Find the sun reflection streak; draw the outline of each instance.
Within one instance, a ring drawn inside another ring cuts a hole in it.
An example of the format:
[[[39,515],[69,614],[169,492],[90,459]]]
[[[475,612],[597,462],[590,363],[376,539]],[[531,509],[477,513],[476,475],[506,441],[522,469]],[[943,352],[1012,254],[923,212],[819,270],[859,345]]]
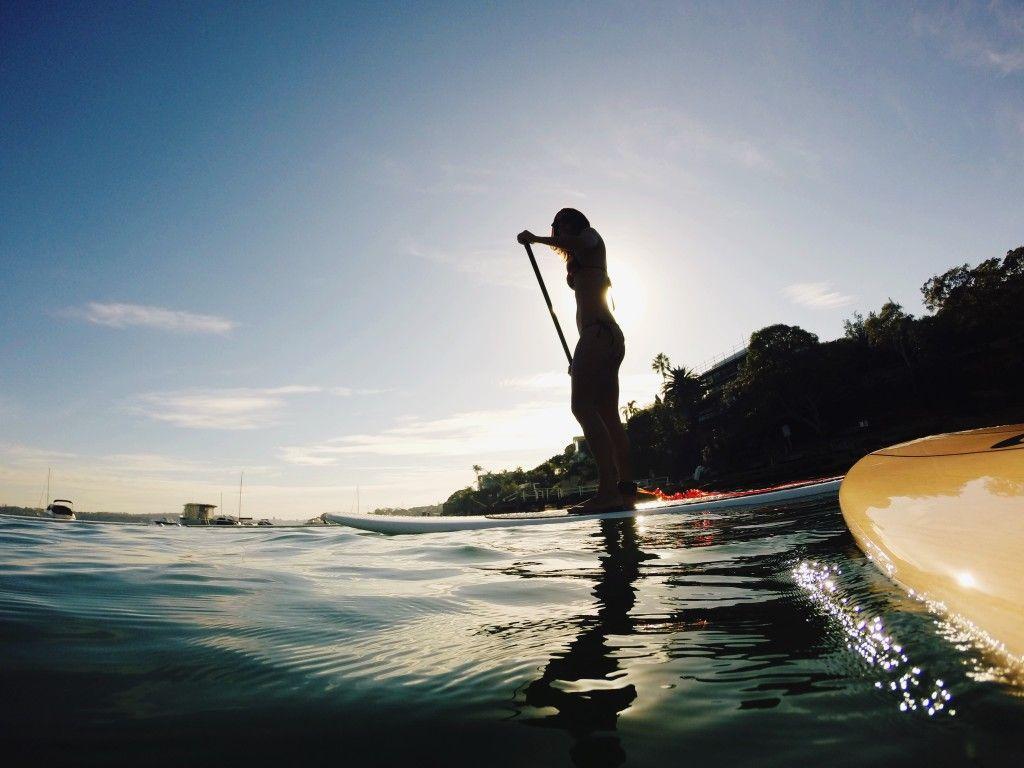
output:
[[[967,676],[979,682],[999,682],[1009,686],[1014,695],[1024,696],[1024,659],[1011,655],[1003,644],[962,616],[948,610],[945,604],[919,596],[931,612],[937,615],[935,623],[940,635],[948,640],[959,651],[965,654],[964,662],[967,669]]]
[[[806,591],[812,603],[840,628],[847,638],[847,648],[857,653],[872,667],[878,670],[884,678],[873,683],[875,688],[889,691],[899,699],[898,707],[901,712],[924,711],[930,716],[941,714],[956,716],[956,710],[949,705],[953,697],[942,679],[937,679],[928,684],[927,675],[920,667],[912,665],[903,646],[886,632],[880,616],[867,617],[858,605],[851,605],[838,587],[839,567],[826,565],[813,561],[804,561],[793,569],[792,574],[796,584]]]

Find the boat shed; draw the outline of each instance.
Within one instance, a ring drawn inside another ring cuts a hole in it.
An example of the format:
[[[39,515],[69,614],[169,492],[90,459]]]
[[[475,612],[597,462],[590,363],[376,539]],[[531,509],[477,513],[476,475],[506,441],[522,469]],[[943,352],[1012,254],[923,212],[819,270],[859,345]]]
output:
[[[192,502],[184,504],[181,522],[187,525],[209,525],[212,520],[213,512],[217,507],[216,505]]]

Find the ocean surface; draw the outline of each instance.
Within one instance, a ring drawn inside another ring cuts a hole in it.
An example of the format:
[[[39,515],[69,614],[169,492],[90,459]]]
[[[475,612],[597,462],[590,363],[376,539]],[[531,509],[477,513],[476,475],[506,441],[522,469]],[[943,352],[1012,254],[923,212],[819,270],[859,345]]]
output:
[[[339,528],[200,529],[0,518],[0,725],[4,759],[43,765],[321,765],[553,766],[684,765],[1020,765],[1024,690],[964,637],[884,578],[856,548],[834,500],[779,507],[530,528],[391,537]]]

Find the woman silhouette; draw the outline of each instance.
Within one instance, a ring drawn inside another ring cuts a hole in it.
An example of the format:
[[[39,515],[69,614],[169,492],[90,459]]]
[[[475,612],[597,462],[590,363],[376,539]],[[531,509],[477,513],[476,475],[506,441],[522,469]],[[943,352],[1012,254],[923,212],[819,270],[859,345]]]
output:
[[[571,364],[572,411],[583,430],[588,447],[598,466],[599,483],[596,495],[571,509],[572,513],[588,514],[633,508],[638,488],[633,480],[628,437],[619,417],[618,403],[619,393],[618,371],[625,354],[624,336],[607,304],[607,292],[611,284],[608,276],[605,242],[581,212],[571,208],[564,208],[557,213],[552,223],[550,237],[540,237],[527,230],[518,235],[520,244],[538,243],[550,246],[565,258],[568,285],[574,291],[577,305],[576,320],[579,336]]]

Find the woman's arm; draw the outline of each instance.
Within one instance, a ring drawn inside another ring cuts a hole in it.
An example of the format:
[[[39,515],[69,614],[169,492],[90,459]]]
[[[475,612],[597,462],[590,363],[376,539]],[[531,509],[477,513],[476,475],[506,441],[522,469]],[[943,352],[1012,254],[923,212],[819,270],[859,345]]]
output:
[[[523,231],[517,238],[521,244],[537,243],[560,249],[567,252],[572,253],[593,245],[595,240],[596,232],[590,228],[575,236],[562,236],[543,237],[535,235],[528,230]]]

